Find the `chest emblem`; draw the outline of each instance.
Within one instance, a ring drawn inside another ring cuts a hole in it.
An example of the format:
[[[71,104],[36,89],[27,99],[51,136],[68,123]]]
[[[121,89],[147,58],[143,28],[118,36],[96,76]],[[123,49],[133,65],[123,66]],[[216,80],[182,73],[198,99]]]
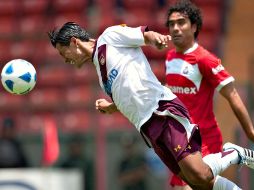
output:
[[[188,66],[185,66],[185,67],[182,72],[183,72],[183,74],[187,75],[189,72]]]
[[[100,64],[103,65],[104,65],[106,61],[104,55],[101,55],[99,59]]]

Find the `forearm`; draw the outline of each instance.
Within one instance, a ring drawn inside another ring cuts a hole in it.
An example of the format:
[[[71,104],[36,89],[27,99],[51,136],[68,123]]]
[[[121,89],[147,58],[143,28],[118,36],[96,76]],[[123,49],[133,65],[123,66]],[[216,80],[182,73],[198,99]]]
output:
[[[246,108],[238,94],[235,94],[234,98],[233,99],[230,103],[230,105],[235,115],[239,121],[243,129],[248,137],[249,138],[254,142],[254,131],[252,122],[248,112]]]
[[[146,45],[152,45],[153,44],[155,39],[154,38],[154,34],[153,36],[154,32],[152,31],[148,31],[144,32],[144,40]]]
[[[233,83],[229,83],[221,89],[220,93],[226,98],[230,105],[235,115],[240,123],[248,138],[254,142],[254,131],[252,122],[247,110],[240,96],[235,88]]]

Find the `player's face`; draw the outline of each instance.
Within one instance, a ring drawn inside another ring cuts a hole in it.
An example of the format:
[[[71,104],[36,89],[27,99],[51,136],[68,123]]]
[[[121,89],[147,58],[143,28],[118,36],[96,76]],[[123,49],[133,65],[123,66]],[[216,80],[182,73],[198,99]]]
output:
[[[69,46],[63,46],[58,43],[56,44],[56,48],[59,52],[62,57],[64,58],[65,62],[65,63],[73,65],[79,68],[82,67],[83,64],[90,59],[90,57],[82,52],[76,42],[72,40],[71,41]]]
[[[184,49],[189,48],[193,45],[194,41],[194,33],[196,30],[196,25],[192,25],[189,18],[184,14],[183,13],[175,12],[174,12],[169,16],[168,21],[169,33],[171,36],[173,44],[177,47],[176,48]]]

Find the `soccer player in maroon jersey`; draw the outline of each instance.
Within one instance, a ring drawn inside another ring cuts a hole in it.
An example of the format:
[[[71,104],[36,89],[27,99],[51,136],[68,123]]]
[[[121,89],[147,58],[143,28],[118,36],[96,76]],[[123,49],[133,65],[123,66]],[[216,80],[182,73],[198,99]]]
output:
[[[166,71],[166,84],[178,97],[185,105],[189,111],[194,123],[199,125],[202,141],[202,155],[205,156],[211,153],[221,152],[222,146],[222,135],[213,111],[213,97],[216,90],[227,100],[240,123],[248,138],[254,143],[254,131],[252,123],[246,108],[243,103],[237,91],[234,86],[234,79],[225,69],[221,63],[221,60],[197,43],[197,39],[202,26],[202,19],[200,9],[188,0],[181,0],[169,8],[167,20],[166,24],[169,30],[174,48],[168,51],[165,63]],[[180,178],[174,175],[170,182],[174,189],[183,190],[191,189]]]

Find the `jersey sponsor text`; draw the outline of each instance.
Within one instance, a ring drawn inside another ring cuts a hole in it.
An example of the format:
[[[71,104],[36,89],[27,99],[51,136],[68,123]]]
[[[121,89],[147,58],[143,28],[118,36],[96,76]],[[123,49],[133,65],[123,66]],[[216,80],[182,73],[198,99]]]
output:
[[[195,87],[187,87],[173,86],[169,86],[169,87],[173,93],[180,94],[196,94],[197,92],[197,88]]]
[[[108,94],[112,94],[112,89],[111,89],[113,81],[114,81],[118,74],[118,71],[116,69],[112,69],[109,74],[108,81],[107,79],[107,84],[105,85],[105,89],[107,93]]]

